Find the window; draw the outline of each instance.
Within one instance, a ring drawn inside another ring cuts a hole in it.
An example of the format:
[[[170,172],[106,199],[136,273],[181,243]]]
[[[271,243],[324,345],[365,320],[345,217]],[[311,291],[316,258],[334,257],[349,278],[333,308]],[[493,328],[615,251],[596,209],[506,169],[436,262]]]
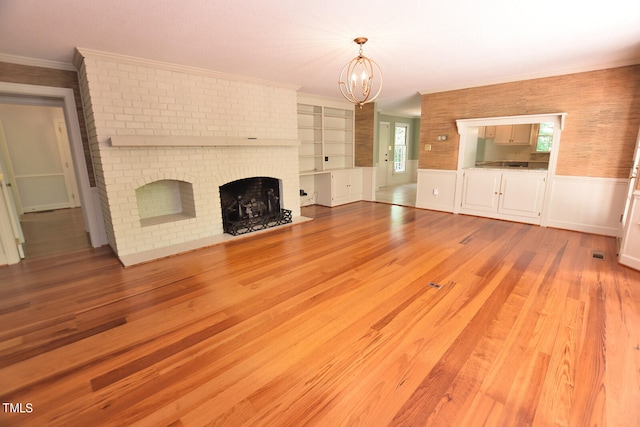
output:
[[[394,149],[394,172],[399,173],[406,172],[407,152],[408,126],[407,124],[396,124],[395,128]]]
[[[550,122],[544,122],[539,124],[538,134],[537,138],[536,147],[536,152],[548,152],[551,150],[553,139],[554,123]]]

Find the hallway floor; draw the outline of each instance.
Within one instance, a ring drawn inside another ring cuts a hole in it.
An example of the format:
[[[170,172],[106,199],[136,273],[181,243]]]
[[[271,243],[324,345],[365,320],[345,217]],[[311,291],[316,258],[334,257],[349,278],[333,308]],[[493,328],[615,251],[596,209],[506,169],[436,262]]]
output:
[[[376,202],[398,205],[413,207],[415,207],[416,199],[417,183],[408,183],[399,185],[383,187],[376,191]]]
[[[34,212],[21,215],[20,220],[25,238],[24,250],[26,258],[41,257],[90,247],[89,235],[84,228],[84,222],[81,208],[71,208],[50,211]]]

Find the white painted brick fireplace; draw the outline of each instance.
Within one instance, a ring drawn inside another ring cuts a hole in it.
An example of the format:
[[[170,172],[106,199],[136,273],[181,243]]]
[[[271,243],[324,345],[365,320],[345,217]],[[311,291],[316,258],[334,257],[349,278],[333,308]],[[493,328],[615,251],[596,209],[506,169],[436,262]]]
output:
[[[219,186],[238,179],[259,176],[281,179],[283,208],[291,210],[293,218],[300,217],[296,93],[297,87],[89,50],[78,49],[76,59],[102,210],[109,244],[125,266],[217,243],[223,233],[219,191]]]

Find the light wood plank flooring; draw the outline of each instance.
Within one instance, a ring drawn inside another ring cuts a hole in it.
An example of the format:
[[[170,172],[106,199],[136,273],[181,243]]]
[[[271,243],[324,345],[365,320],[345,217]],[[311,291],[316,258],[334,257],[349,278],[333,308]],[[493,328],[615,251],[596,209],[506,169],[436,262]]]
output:
[[[399,185],[382,187],[376,191],[375,197],[377,202],[413,207],[416,205],[417,183],[408,183]]]
[[[640,273],[616,264],[614,238],[377,203],[361,202],[334,208],[314,206],[302,209],[313,221],[123,270],[108,249],[87,249],[70,256],[49,257],[0,268],[0,401],[32,408],[30,413],[0,413],[0,425],[55,426],[121,425],[336,426],[551,426],[637,426],[640,414]],[[605,251],[605,260],[593,259],[593,250]]]
[[[25,239],[24,250],[26,258],[33,258],[90,248],[90,241],[88,235],[84,229],[84,222],[81,208],[72,208],[30,213],[21,215],[20,221]]]

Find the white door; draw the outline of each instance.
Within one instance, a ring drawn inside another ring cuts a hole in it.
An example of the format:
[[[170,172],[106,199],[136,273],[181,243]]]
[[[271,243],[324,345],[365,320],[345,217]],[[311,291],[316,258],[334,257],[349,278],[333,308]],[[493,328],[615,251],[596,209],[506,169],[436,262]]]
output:
[[[390,172],[390,165],[393,163],[389,161],[391,153],[391,140],[390,123],[386,122],[380,122],[379,127],[379,146],[377,172],[377,188],[386,187],[388,184]]]
[[[619,237],[620,241],[618,257],[620,263],[629,266],[633,268],[640,269],[640,233],[638,233],[638,228],[640,213],[638,210],[638,201],[635,202],[635,214],[634,211],[633,195],[636,189],[640,163],[640,128],[639,130],[632,165],[629,177],[629,184],[623,213],[621,217],[621,226],[619,232]]]
[[[13,264],[19,262],[21,258],[24,258],[24,252],[22,246],[24,239],[15,207],[12,200],[12,196],[2,171],[2,160],[0,156],[0,265]]]
[[[639,129],[633,161],[631,169],[629,175],[629,184],[624,208],[623,213],[621,219],[621,223],[619,232],[621,237],[628,217],[632,199],[633,197],[633,193],[636,189],[639,170],[640,164],[640,129]]]

